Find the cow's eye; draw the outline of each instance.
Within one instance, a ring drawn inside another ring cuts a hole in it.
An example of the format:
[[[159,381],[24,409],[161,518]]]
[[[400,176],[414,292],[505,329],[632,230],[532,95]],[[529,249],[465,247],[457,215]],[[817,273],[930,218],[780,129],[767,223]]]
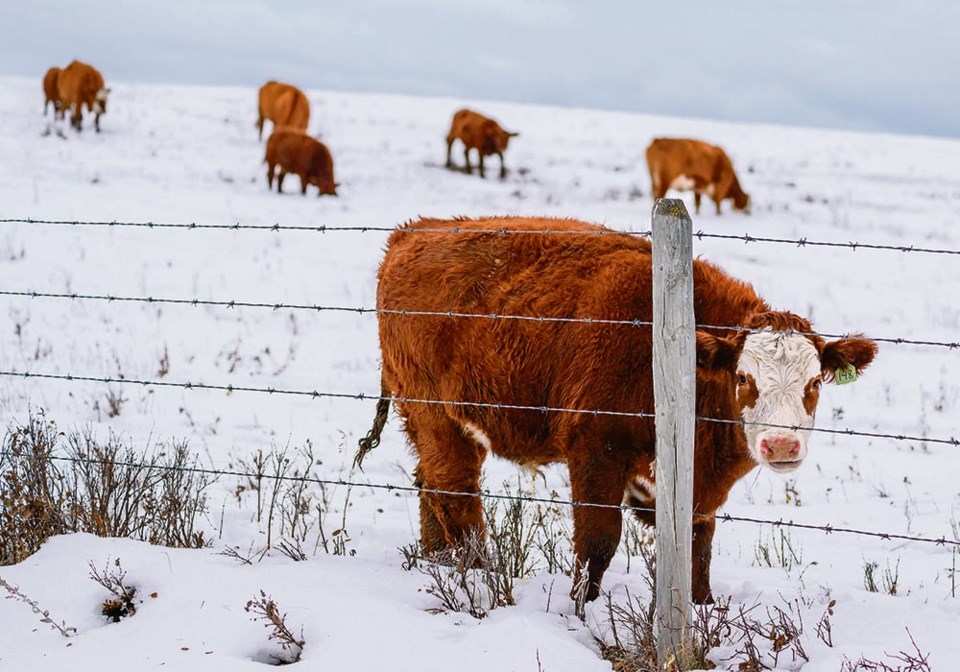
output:
[[[746,376],[743,374],[739,374],[738,379],[740,384],[747,384],[748,381]]]
[[[822,384],[821,380],[819,379],[815,379],[812,385],[814,389],[820,389]]]

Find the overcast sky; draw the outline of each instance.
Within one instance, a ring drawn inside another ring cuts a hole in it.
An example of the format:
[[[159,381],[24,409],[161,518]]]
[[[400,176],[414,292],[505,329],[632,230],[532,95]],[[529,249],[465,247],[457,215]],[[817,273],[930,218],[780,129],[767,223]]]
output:
[[[308,88],[435,95],[542,103],[733,120],[960,137],[960,1],[956,0],[692,0],[650,3],[640,0],[340,0],[333,2],[298,0],[31,0],[0,0],[0,73],[40,78],[48,66],[79,58],[100,68],[107,80],[255,86],[274,77]]]

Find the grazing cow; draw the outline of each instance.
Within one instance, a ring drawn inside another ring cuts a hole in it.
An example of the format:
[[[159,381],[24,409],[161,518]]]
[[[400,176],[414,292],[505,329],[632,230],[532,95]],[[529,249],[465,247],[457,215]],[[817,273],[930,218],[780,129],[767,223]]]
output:
[[[393,398],[418,459],[415,482],[424,489],[475,494],[480,491],[481,466],[488,452],[531,467],[562,461],[568,465],[573,500],[605,507],[575,506],[573,543],[579,574],[587,572],[586,599],[594,599],[621,537],[621,503],[643,507],[637,518],[653,526],[655,438],[654,420],[632,414],[653,414],[652,328],[629,323],[652,320],[652,256],[650,242],[571,219],[506,217],[484,219],[418,220],[391,233],[378,278],[379,327],[382,361],[382,394],[373,428],[360,443],[356,464],[377,444]],[[805,457],[822,382],[833,381],[836,369],[851,365],[860,372],[875,358],[876,343],[859,335],[826,342],[805,319],[793,313],[773,311],[751,288],[705,260],[693,261],[696,324],[720,326],[696,332],[696,409],[698,417],[751,423],[696,421],[693,512],[693,533],[692,597],[699,603],[711,601],[709,573],[716,512],[736,482],[760,463],[782,474],[796,469]],[[426,491],[420,493],[421,544],[428,554],[453,546],[484,526],[481,499]],[[447,312],[625,321],[623,325],[576,322],[449,317]],[[436,311],[437,316],[411,315],[401,311]],[[546,235],[544,230],[593,234]]]
[[[455,113],[447,139],[447,155],[446,166],[451,169],[454,165],[451,158],[451,153],[453,142],[458,139],[464,144],[465,169],[468,174],[472,172],[469,154],[471,149],[476,149],[479,156],[479,168],[480,176],[484,178],[484,156],[495,154],[499,156],[501,165],[500,178],[506,177],[503,154],[507,147],[510,138],[517,136],[518,132],[507,132],[495,121],[469,109],[461,109]]]
[[[266,148],[265,160],[268,165],[267,179],[269,187],[272,188],[275,170],[278,165],[280,170],[277,182],[278,193],[282,193],[282,183],[287,173],[294,173],[300,177],[302,194],[306,194],[308,183],[318,187],[320,195],[337,195],[331,154],[324,144],[297,130],[278,127],[269,137]]]
[[[46,116],[48,107],[52,103],[54,107],[54,112],[55,118],[62,118],[63,114],[59,94],[58,84],[59,76],[62,70],[58,67],[51,67],[46,73],[43,79],[43,88],[45,97],[44,110]]]
[[[262,140],[263,125],[265,120],[273,121],[274,129],[284,126],[306,132],[310,115],[310,107],[306,95],[298,88],[289,84],[273,81],[269,81],[259,89],[258,104],[258,118],[257,125],[260,139]]]
[[[64,114],[68,108],[71,112],[71,125],[78,131],[82,131],[82,107],[86,106],[88,111],[94,114],[95,130],[100,133],[99,119],[101,115],[105,113],[107,100],[110,89],[104,86],[104,80],[100,72],[90,65],[74,60],[64,69],[60,73],[58,79],[58,94]]]
[[[669,188],[684,191],[694,191],[695,211],[699,214],[701,195],[706,194],[715,202],[718,215],[721,211],[720,206],[723,199],[732,199],[734,209],[749,212],[750,198],[741,188],[730,159],[722,148],[698,140],[657,138],[647,147],[646,156],[652,183],[653,200],[663,198]]]

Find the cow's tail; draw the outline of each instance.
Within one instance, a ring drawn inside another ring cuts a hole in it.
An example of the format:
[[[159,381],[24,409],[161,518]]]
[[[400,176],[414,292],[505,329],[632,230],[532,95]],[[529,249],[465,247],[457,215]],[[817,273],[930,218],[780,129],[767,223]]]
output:
[[[377,403],[376,409],[376,413],[371,430],[359,441],[358,450],[354,459],[354,466],[362,469],[362,462],[367,454],[379,445],[381,434],[388,418],[390,403],[390,395],[381,377],[381,395]]]

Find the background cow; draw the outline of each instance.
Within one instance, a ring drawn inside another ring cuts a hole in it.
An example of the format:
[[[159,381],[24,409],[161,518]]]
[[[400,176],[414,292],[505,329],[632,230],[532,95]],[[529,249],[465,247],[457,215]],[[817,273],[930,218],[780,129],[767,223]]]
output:
[[[110,90],[104,86],[104,80],[100,72],[90,65],[74,60],[58,76],[58,95],[64,111],[71,110],[71,125],[78,131],[82,130],[82,107],[86,106],[89,112],[94,114],[95,131],[100,132],[99,118],[106,112],[107,98]]]
[[[61,72],[61,68],[57,67],[51,67],[46,73],[43,79],[43,87],[45,99],[44,106],[44,115],[46,115],[48,107],[52,102],[54,108],[55,118],[62,118],[63,114],[60,99],[58,85],[59,76]]]
[[[294,173],[300,177],[302,194],[306,194],[308,183],[318,187],[320,196],[325,194],[336,196],[332,157],[327,147],[322,143],[298,130],[280,127],[273,132],[267,141],[265,160],[268,165],[267,179],[269,187],[272,188],[275,169],[278,165],[280,170],[277,182],[278,193],[282,193],[282,182],[287,173]]]
[[[275,131],[280,126],[287,127],[305,132],[309,123],[310,107],[306,95],[299,89],[292,85],[275,81],[269,81],[259,89],[258,102],[258,118],[257,125],[260,139],[262,139],[264,121],[269,120],[273,122]]]
[[[567,462],[574,501],[604,504],[610,508],[574,506],[574,550],[580,572],[587,567],[587,599],[597,598],[601,580],[621,537],[621,503],[652,508],[654,501],[655,430],[652,419],[626,416],[405,402],[402,398],[653,414],[652,328],[640,326],[415,316],[379,313],[383,392],[372,431],[360,442],[357,463],[377,444],[393,396],[418,459],[416,482],[422,488],[478,494],[482,464],[488,452],[528,466]],[[378,309],[628,320],[652,320],[651,245],[647,241],[574,220],[506,217],[447,221],[420,219],[393,232],[379,272]],[[710,516],[724,503],[733,484],[760,463],[782,473],[796,469],[804,459],[822,382],[832,380],[835,369],[851,365],[861,372],[875,357],[876,344],[860,336],[825,342],[804,318],[788,312],[774,312],[750,287],[699,258],[693,262],[696,323],[757,329],[753,332],[723,329],[697,332],[697,416],[778,425],[782,428],[697,421],[694,476],[694,512]],[[480,498],[420,493],[421,542],[427,554],[453,546],[484,525]],[[693,597],[698,603],[711,600],[709,575],[714,518],[693,517]],[[500,234],[501,229],[601,232],[606,235]],[[655,515],[646,512],[637,517],[651,525]],[[458,232],[417,232],[457,227]]]
[[[447,139],[447,154],[446,167],[453,168],[451,153],[453,142],[458,139],[464,144],[465,172],[472,173],[469,155],[471,149],[476,149],[479,156],[479,168],[480,176],[484,178],[484,156],[495,154],[499,156],[501,165],[500,177],[504,178],[506,174],[504,163],[503,153],[506,149],[510,138],[517,136],[518,132],[507,132],[495,121],[469,109],[461,109],[455,113]]]
[[[708,195],[716,204],[717,214],[721,213],[720,206],[723,199],[732,199],[734,209],[749,211],[750,196],[743,192],[729,158],[722,148],[698,140],[657,138],[647,147],[646,156],[651,179],[653,200],[663,198],[668,189],[694,192],[695,210],[699,214],[702,193]]]

